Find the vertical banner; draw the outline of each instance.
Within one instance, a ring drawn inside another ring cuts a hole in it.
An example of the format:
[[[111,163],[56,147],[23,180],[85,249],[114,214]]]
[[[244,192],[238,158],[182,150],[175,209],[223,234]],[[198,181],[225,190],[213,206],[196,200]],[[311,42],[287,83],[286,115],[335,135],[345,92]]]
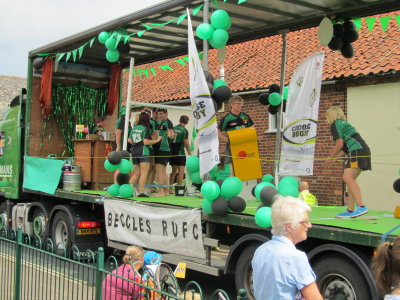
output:
[[[189,68],[190,90],[190,96],[193,113],[195,120],[195,125],[198,132],[198,138],[200,169],[200,175],[201,177],[210,171],[213,167],[219,163],[219,142],[218,137],[216,113],[210,93],[200,61],[194,39],[191,20],[189,10],[188,11],[188,34],[189,56]]]
[[[295,71],[289,83],[289,93],[286,105],[286,113],[282,141],[281,155],[279,166],[279,175],[313,175],[313,165],[316,139],[319,104],[324,56],[323,51],[310,56],[299,65]]]

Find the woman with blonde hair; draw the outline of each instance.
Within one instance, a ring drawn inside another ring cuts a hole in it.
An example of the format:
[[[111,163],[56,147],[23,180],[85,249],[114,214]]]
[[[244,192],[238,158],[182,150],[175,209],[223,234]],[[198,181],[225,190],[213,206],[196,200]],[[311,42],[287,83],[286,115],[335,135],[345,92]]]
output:
[[[325,168],[343,152],[349,156],[345,161],[343,176],[343,180],[346,185],[349,196],[348,207],[346,211],[337,215],[339,217],[357,217],[367,213],[368,209],[363,202],[360,187],[356,180],[363,170],[371,170],[371,155],[369,147],[352,125],[346,121],[346,117],[342,109],[337,106],[335,106],[328,109],[325,116],[327,124],[330,124],[330,129],[335,145],[332,149],[329,157],[324,162],[323,168]],[[356,208],[354,208],[354,204],[356,204]]]
[[[143,282],[138,271],[143,265],[144,255],[144,250],[138,246],[129,246],[127,249],[125,254],[122,259],[123,264],[111,273],[107,275],[103,283],[102,292],[102,300],[135,300],[140,299],[141,295],[143,292],[143,288],[134,282]],[[121,277],[126,278],[127,280],[120,278]]]
[[[385,294],[384,300],[391,300],[400,299],[400,236],[398,236],[394,242],[385,242],[380,245],[377,250],[376,254],[373,258],[372,265],[372,271],[378,288],[381,292]]]

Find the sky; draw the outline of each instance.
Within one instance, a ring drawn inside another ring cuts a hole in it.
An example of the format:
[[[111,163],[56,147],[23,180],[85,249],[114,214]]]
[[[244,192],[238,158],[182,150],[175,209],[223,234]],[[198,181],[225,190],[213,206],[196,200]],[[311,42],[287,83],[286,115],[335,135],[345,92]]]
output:
[[[8,75],[13,76],[26,77],[27,72],[28,52],[39,47],[120,17],[164,1],[166,0],[70,0],[6,0],[2,2],[0,13],[0,75]]]

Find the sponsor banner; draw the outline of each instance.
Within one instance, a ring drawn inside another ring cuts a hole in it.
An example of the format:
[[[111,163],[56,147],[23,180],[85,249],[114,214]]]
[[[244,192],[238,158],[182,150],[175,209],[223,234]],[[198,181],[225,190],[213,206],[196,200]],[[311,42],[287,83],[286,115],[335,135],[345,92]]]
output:
[[[188,12],[188,33],[189,55],[189,68],[190,90],[190,96],[193,113],[195,120],[195,125],[198,132],[198,138],[200,169],[200,176],[202,177],[211,170],[219,163],[219,143],[217,127],[217,122],[215,109],[200,61],[194,39],[191,20],[189,10]]]
[[[279,175],[313,175],[313,166],[315,149],[319,103],[324,55],[323,51],[310,56],[299,65],[295,71],[289,83],[289,93],[287,101],[285,120],[282,138],[282,146],[279,167]]]
[[[201,211],[192,209],[182,209],[155,207],[151,207],[138,202],[128,202],[105,199],[104,204],[107,239],[131,245],[138,245],[143,247],[170,253],[205,259],[205,253],[202,238],[201,215]]]
[[[257,140],[256,130],[253,128],[245,128],[241,129],[233,130],[227,132],[229,136],[230,145],[231,149],[232,160],[234,171],[235,176],[239,178],[243,181],[260,178],[262,177],[262,173],[259,155]]]

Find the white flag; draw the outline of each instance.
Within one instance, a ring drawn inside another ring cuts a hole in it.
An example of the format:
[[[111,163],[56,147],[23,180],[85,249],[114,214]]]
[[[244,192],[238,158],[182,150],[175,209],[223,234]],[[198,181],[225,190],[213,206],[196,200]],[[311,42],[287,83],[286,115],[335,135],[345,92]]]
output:
[[[189,56],[189,68],[190,90],[190,96],[193,113],[195,120],[195,125],[198,132],[198,137],[200,168],[200,176],[202,177],[212,169],[216,165],[219,163],[219,144],[217,128],[217,122],[215,109],[200,61],[194,39],[191,20],[189,10],[187,10],[188,18],[188,34]]]
[[[313,165],[316,139],[319,104],[324,56],[323,51],[310,56],[299,65],[295,71],[290,81],[289,88],[289,93],[286,105],[286,112],[285,121],[282,139],[282,146],[279,167],[279,175],[313,175]]]

